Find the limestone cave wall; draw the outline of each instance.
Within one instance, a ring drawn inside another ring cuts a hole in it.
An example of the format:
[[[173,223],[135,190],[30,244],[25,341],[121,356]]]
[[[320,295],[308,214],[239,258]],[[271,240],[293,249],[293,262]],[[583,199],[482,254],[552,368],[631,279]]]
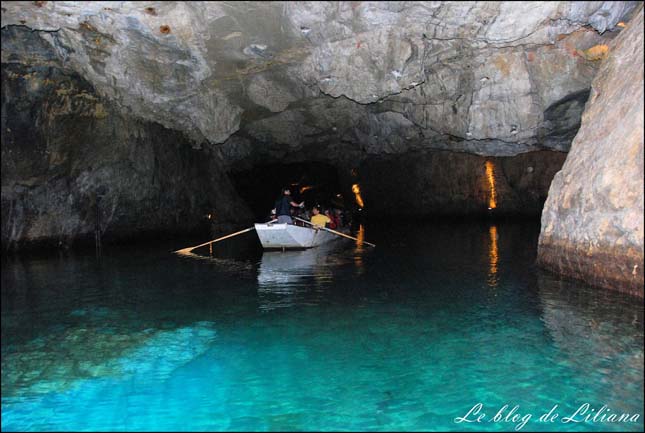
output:
[[[89,83],[74,73],[46,63],[47,50],[41,50],[39,64],[2,63],[2,250],[6,251],[46,245],[67,246],[79,241],[93,241],[97,226],[104,240],[157,235],[163,233],[187,233],[199,231],[207,235],[209,228],[222,229],[250,220],[248,209],[238,198],[223,168],[219,157],[207,150],[194,150],[181,132],[169,130],[158,124],[139,120],[115,110],[113,102],[100,97]]]
[[[610,55],[603,63],[592,85],[591,95],[582,118],[582,125],[572,144],[571,150],[562,169],[553,180],[542,216],[542,230],[539,241],[538,257],[541,264],[550,269],[585,281],[591,284],[643,296],[644,225],[643,220],[644,181],[643,108],[644,104],[643,31],[643,12],[642,7],[637,16],[609,47]]]

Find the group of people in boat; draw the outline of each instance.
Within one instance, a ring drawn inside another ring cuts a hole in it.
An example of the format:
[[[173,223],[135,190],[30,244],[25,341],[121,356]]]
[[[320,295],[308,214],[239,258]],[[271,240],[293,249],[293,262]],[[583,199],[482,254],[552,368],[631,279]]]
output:
[[[279,223],[294,224],[294,217],[302,219],[308,220],[315,225],[332,229],[336,229],[345,225],[343,219],[343,212],[339,209],[322,209],[318,205],[311,207],[311,215],[305,207],[304,202],[296,203],[292,198],[290,189],[286,187],[281,190],[281,196],[276,200],[274,209],[271,212],[271,219]]]

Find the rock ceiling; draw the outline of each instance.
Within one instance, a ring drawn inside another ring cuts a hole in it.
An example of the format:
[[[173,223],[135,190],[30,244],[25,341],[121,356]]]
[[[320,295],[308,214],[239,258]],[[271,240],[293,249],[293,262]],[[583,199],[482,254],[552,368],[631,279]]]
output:
[[[231,163],[253,155],[283,158],[302,150],[322,148],[327,155],[399,153],[412,149],[450,149],[486,155],[511,155],[541,148],[568,150],[600,59],[606,54],[606,41],[614,37],[628,21],[639,2],[117,2],[27,1],[2,3],[2,62],[56,67],[75,72],[92,84],[98,93],[129,114],[185,133],[197,146],[216,146]],[[24,41],[16,28],[35,29],[40,42]]]

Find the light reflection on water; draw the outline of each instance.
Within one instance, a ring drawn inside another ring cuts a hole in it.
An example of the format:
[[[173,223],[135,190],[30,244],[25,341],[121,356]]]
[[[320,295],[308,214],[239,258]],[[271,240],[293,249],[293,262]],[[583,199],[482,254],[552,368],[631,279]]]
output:
[[[299,429],[386,430],[462,429],[452,421],[480,401],[490,413],[509,403],[539,415],[558,403],[563,414],[586,402],[597,408],[606,403],[615,413],[643,411],[643,305],[638,300],[564,281],[536,270],[533,264],[538,227],[529,223],[437,224],[362,228],[357,234],[379,245],[374,249],[347,241],[323,249],[294,252],[262,253],[252,239],[215,247],[211,255],[178,256],[167,253],[183,245],[154,250],[140,248],[106,252],[101,260],[84,256],[9,261],[2,265],[2,430],[118,429],[135,430],[295,430]],[[642,418],[636,425],[588,424],[551,426],[531,422],[524,430],[572,429],[643,430]],[[513,430],[513,425],[481,424],[476,428]]]
[[[354,251],[354,262],[356,270],[356,275],[360,276],[364,273],[363,258],[364,250],[366,247],[363,242],[365,239],[365,228],[363,224],[360,224],[356,236],[357,239],[356,244]]]
[[[493,223],[489,229],[490,238],[489,257],[489,265],[488,284],[492,287],[496,287],[498,283],[497,278],[497,271],[499,257],[498,254],[498,238],[497,227]]]
[[[269,310],[280,307],[288,307],[304,303],[306,297],[310,298],[316,293],[321,294],[325,284],[331,284],[333,279],[333,266],[337,265],[338,258],[332,254],[333,248],[328,245],[324,245],[320,247],[303,251],[268,251],[264,252],[259,263],[257,278],[258,284],[258,293],[259,309],[264,310]],[[309,299],[308,303],[315,302],[318,297],[314,299]]]

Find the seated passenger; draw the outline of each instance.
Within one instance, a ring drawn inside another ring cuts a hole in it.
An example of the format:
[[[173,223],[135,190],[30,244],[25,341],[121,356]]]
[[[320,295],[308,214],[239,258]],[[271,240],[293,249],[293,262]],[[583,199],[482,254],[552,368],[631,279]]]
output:
[[[336,229],[338,226],[338,224],[335,218],[335,215],[328,209],[327,208],[324,212],[325,216],[327,216],[328,217],[330,221],[328,227],[331,229]]]
[[[331,221],[327,216],[320,213],[320,209],[316,206],[312,209],[313,216],[311,218],[311,223],[317,226],[321,227],[325,227],[325,225]]]
[[[336,208],[334,213],[335,219],[336,217],[337,226],[340,227],[345,226],[346,224],[344,220],[344,217],[342,213],[342,210],[338,208]]]

